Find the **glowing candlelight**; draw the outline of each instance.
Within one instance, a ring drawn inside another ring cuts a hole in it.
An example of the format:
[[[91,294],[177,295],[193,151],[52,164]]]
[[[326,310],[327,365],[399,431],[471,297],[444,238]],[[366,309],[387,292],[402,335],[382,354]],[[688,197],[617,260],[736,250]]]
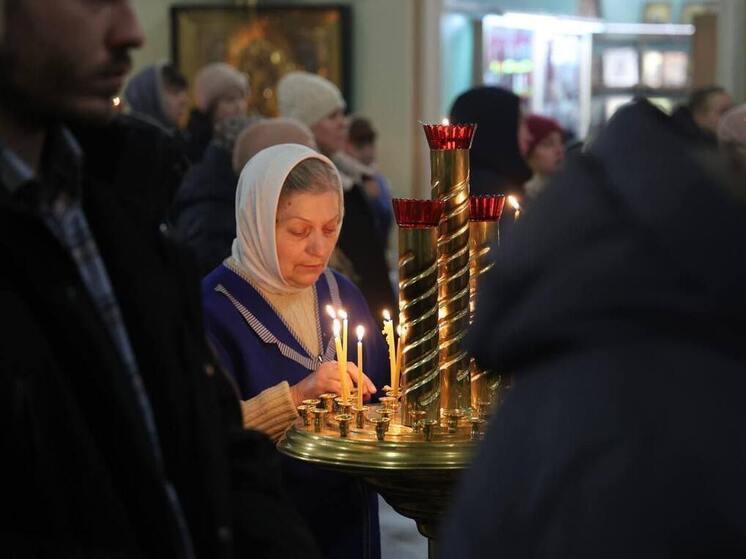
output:
[[[117,96],[116,96],[112,98],[112,105],[115,107],[119,107],[121,103],[121,98]]]
[[[521,211],[521,207],[519,203],[517,198],[513,195],[509,195],[507,198],[509,205],[514,208],[515,212],[514,213],[514,221],[517,221],[519,219]]]
[[[348,357],[348,315],[344,309],[338,309],[337,315],[342,321],[342,342],[343,354],[346,361]]]
[[[395,383],[392,387],[394,396],[398,396],[398,390],[401,377],[403,357],[403,352],[407,330],[406,326],[402,327],[400,323],[397,327],[398,342],[397,340],[396,363],[396,374]]]
[[[333,332],[335,340],[335,344],[339,375],[340,377],[342,394],[341,394],[343,401],[348,402],[349,400],[349,389],[347,379],[346,365],[347,361],[342,351],[342,346],[340,337],[341,325],[339,319],[334,319],[333,324]]]
[[[391,316],[388,310],[383,310],[384,326],[383,333],[386,339],[388,345],[390,366],[391,384],[392,389],[394,389],[397,381],[396,378],[397,371],[396,370],[396,350],[394,336],[393,324],[391,320]]]
[[[325,310],[329,317],[333,320],[337,318],[336,313],[336,312],[332,306],[333,305],[326,305]]]
[[[442,125],[445,126],[449,126],[450,124],[449,119],[447,118],[443,118],[441,122]]]
[[[357,344],[357,365],[358,369],[357,390],[357,398],[358,408],[363,408],[363,349],[362,340],[364,336],[365,330],[362,325],[358,325],[356,329],[356,333],[358,341]]]

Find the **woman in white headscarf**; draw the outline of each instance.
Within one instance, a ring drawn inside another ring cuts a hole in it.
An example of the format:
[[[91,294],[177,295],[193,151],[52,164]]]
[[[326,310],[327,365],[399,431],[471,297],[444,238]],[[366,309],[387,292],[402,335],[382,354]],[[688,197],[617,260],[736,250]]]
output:
[[[387,359],[385,343],[360,291],[343,276],[326,268],[338,237],[343,217],[343,195],[339,174],[328,158],[303,145],[283,144],[260,151],[242,169],[236,195],[236,233],[231,256],[203,280],[203,297],[208,335],[221,362],[237,382],[242,400],[245,426],[263,431],[276,440],[296,418],[295,408],[305,399],[316,398],[324,392],[341,392],[330,319],[323,313],[327,305],[347,310],[351,330],[360,323],[365,327],[365,377],[362,389],[367,400],[385,380]],[[325,557],[380,557],[376,496],[360,482],[343,475],[323,471],[313,466],[283,458],[283,474],[287,489],[311,529]],[[348,344],[347,369],[351,387],[358,383],[352,342]]]

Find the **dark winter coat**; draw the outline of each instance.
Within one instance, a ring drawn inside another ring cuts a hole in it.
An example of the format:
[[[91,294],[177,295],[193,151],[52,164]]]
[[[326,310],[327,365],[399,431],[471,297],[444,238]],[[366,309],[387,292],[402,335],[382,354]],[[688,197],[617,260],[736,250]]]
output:
[[[74,262],[37,216],[22,205],[0,183],[0,457],[0,540],[7,557],[85,557],[100,558],[181,557],[167,518],[167,498],[155,466],[141,414],[119,354],[85,288]],[[153,160],[137,161],[136,153],[152,153],[156,146],[145,144],[118,152],[106,139],[128,137],[117,122],[107,130],[87,131],[82,147],[88,159],[82,182],[82,204],[115,292],[154,415],[167,476],[175,488],[198,558],[295,557],[313,543],[279,488],[278,465],[272,445],[263,435],[242,431],[236,391],[213,363],[204,341],[198,280],[181,250],[160,232],[157,212],[145,211],[159,170]],[[121,184],[116,169],[126,169],[132,184]],[[99,153],[106,160],[91,160],[91,153]]]
[[[586,155],[579,156],[538,200],[502,247],[498,273],[484,288],[470,342],[476,357],[485,367],[514,372],[514,385],[494,419],[473,468],[466,475],[444,532],[442,557],[743,557],[746,553],[746,405],[746,289],[746,203],[718,177],[719,164],[679,133],[668,117],[644,101],[622,108]]]
[[[236,235],[235,204],[236,189],[238,178],[232,169],[232,156],[230,152],[212,143],[207,149],[202,160],[191,168],[178,192],[172,211],[172,222],[176,237],[193,251],[201,276],[205,276],[230,255],[232,242]]]

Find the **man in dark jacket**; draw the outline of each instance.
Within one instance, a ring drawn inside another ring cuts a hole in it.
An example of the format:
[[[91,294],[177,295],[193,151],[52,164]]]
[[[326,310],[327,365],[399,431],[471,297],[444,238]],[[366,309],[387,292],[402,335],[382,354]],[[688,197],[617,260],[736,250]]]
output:
[[[466,474],[445,530],[443,557],[743,557],[746,551],[746,406],[742,403],[746,392],[746,269],[746,196],[725,176],[713,153],[704,153],[677,133],[669,118],[642,100],[621,110],[587,154],[580,156],[548,189],[502,247],[500,273],[486,287],[470,340],[477,359],[486,367],[515,372],[513,388],[495,417],[472,469]]]
[[[704,146],[716,147],[718,143],[717,134],[719,123],[724,113],[732,107],[732,99],[725,89],[720,86],[709,86],[695,89],[691,94],[686,104],[678,107],[672,116],[672,121],[679,130]]]
[[[179,249],[162,234],[159,196],[147,197],[161,174],[156,162],[141,156],[158,151],[157,137],[112,119],[111,97],[117,93],[130,66],[128,52],[143,40],[129,0],[91,1],[6,0],[0,4],[0,457],[0,539],[3,557],[170,558],[294,557],[313,544],[280,490],[273,448],[265,437],[242,430],[236,392],[214,365],[204,342],[197,280]],[[130,168],[126,183],[120,177],[124,160]],[[126,139],[141,142],[137,149],[129,151]],[[77,136],[66,124],[76,123]]]

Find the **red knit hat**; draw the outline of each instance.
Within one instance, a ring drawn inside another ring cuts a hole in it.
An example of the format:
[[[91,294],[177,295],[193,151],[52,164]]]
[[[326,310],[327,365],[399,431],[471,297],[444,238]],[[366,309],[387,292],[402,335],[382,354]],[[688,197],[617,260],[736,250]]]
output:
[[[532,137],[528,146],[527,155],[530,154],[537,145],[552,132],[558,132],[562,135],[563,131],[559,123],[552,119],[538,115],[529,115],[526,119],[526,123]]]

